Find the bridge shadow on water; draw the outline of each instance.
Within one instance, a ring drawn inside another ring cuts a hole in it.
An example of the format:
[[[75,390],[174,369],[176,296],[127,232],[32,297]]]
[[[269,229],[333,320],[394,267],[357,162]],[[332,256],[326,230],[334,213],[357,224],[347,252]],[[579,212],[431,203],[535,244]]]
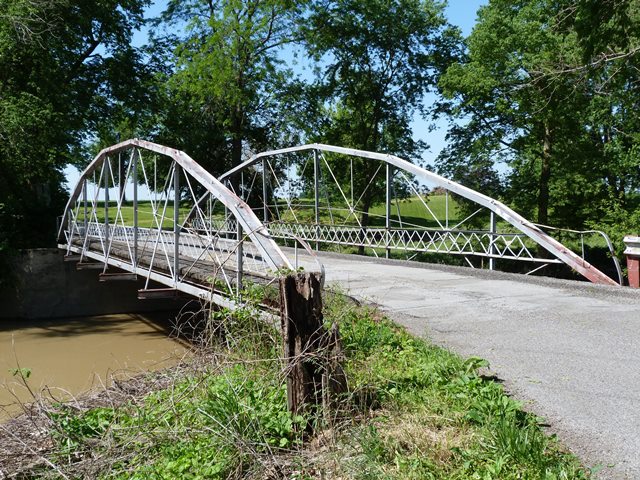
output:
[[[136,313],[126,313],[73,317],[69,317],[45,319],[21,319],[5,320],[0,323],[0,334],[6,334],[10,333],[24,335],[34,340],[41,338],[65,338],[101,334],[125,334],[132,333],[141,338],[167,336],[176,337],[176,318],[180,313],[180,309],[173,309],[154,312]],[[132,324],[139,324],[132,332]]]

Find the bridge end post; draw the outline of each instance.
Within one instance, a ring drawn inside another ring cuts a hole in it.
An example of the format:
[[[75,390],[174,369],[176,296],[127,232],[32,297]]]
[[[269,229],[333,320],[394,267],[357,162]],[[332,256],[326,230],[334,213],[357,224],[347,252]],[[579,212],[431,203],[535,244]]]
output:
[[[640,288],[640,236],[626,236],[623,240],[626,246],[624,253],[626,257],[627,261],[629,285],[632,288]]]
[[[174,214],[173,218],[174,224],[174,263],[173,267],[174,271],[174,280],[177,285],[180,280],[180,260],[179,256],[180,252],[180,228],[179,219],[180,197],[180,167],[176,162],[173,173],[174,175],[173,181],[174,193]]]
[[[138,265],[138,175],[137,170],[138,158],[134,153],[133,158],[132,172],[133,182],[133,254],[132,264],[135,270]]]
[[[104,195],[105,200],[104,201],[105,227],[105,249],[106,247],[105,255],[108,259],[109,253],[109,240],[110,236],[109,227],[109,202],[110,170],[110,159],[108,155],[104,159],[103,169],[105,194]]]

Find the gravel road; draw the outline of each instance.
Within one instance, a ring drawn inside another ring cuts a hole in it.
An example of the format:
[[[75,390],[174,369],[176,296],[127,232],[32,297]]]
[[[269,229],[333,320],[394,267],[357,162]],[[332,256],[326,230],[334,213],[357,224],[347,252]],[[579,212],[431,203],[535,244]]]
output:
[[[356,298],[377,304],[393,318],[418,336],[424,336],[464,356],[479,356],[489,361],[492,370],[515,397],[523,401],[528,409],[545,418],[550,430],[588,466],[602,466],[597,477],[608,479],[640,479],[640,291],[627,288],[595,286],[587,283],[449,267],[441,267],[397,261],[374,260],[370,258],[335,254],[321,254],[328,284],[338,284]],[[301,264],[313,269],[307,258],[301,256]]]

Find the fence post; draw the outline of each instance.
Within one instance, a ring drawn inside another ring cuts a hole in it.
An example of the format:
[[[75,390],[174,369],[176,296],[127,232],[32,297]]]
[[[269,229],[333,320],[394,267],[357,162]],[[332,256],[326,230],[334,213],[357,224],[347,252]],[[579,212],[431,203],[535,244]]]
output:
[[[328,404],[327,398],[343,391],[345,387],[344,375],[336,359],[339,355],[339,341],[336,327],[328,332],[323,325],[321,282],[317,273],[303,272],[290,274],[280,279],[280,297],[281,321],[287,377],[287,401],[289,410],[294,414],[306,412],[310,406]]]

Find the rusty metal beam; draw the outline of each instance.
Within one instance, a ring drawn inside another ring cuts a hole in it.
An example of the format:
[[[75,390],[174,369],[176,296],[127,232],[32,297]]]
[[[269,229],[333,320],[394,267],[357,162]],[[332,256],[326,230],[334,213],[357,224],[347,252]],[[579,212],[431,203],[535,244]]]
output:
[[[76,269],[79,270],[103,270],[105,266],[104,263],[100,262],[78,262],[76,265]]]
[[[132,273],[119,272],[121,273],[103,273],[99,274],[99,282],[117,281],[137,281],[137,274]]]
[[[179,290],[172,288],[158,288],[154,289],[142,289],[138,290],[138,299],[144,300],[153,299],[177,299],[180,294]]]

